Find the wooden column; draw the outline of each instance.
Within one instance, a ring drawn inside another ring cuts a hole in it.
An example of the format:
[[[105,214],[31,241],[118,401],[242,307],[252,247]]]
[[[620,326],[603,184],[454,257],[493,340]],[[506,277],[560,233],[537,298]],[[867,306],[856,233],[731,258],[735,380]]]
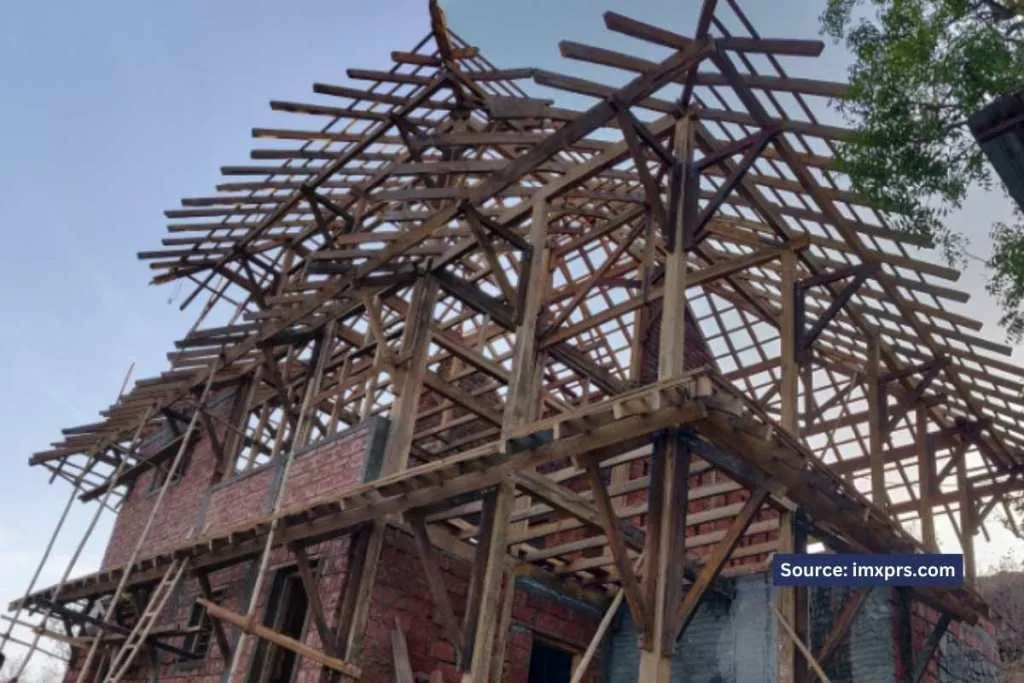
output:
[[[796,253],[790,250],[782,252],[780,265],[782,301],[779,320],[781,364],[780,393],[780,406],[781,426],[793,435],[798,435],[798,396],[799,366],[797,362],[797,342],[795,294],[796,272]],[[777,652],[777,671],[776,682],[781,683],[793,683],[796,675],[796,649],[793,640],[777,630],[776,638]],[[797,597],[795,588],[776,587],[776,608],[782,620],[789,624],[797,623]],[[778,553],[793,553],[796,549],[795,514],[784,510],[780,515]]]
[[[885,486],[883,451],[884,436],[883,431],[884,410],[882,388],[880,380],[880,346],[876,338],[870,338],[868,342],[868,355],[866,369],[866,376],[869,420],[869,458],[870,462],[872,502],[883,508],[887,505]]]
[[[529,237],[531,249],[529,262],[525,266],[518,286],[526,290],[520,298],[522,305],[520,324],[517,328],[511,380],[503,420],[503,433],[512,428],[536,418],[540,392],[539,359],[537,344],[538,325],[549,280],[549,251],[547,245],[547,203],[543,198],[534,202]]]
[[[967,444],[962,444],[959,450],[959,457],[956,465],[958,489],[960,538],[963,555],[964,574],[966,581],[970,584],[974,584],[976,577],[976,569],[974,553],[974,538],[975,529],[973,492],[967,476]]]
[[[934,453],[930,450],[927,437],[927,430],[928,418],[926,410],[923,406],[919,406],[916,411],[916,430],[915,443],[918,462],[919,494],[919,513],[921,524],[922,542],[929,551],[937,552],[937,547],[934,522],[932,497],[935,486],[935,470]]]
[[[381,477],[406,469],[408,463],[422,388],[430,339],[430,326],[438,292],[438,283],[433,278],[425,277],[416,282],[410,304],[411,313],[403,331],[400,354],[396,361],[395,383],[399,388],[389,415],[389,429],[381,470]],[[358,572],[350,571],[347,581],[344,621],[337,625],[343,635],[339,640],[345,660],[353,662],[358,661],[376,579],[376,573],[384,541],[385,524],[377,521],[367,533],[365,544],[359,543],[363,553],[358,562]]]
[[[486,554],[476,560],[485,562],[476,610],[477,614],[472,644],[469,650],[469,671],[463,674],[462,683],[487,683],[492,666],[496,625],[499,620],[501,591],[504,580],[509,526],[508,522],[513,507],[515,491],[511,479],[505,479],[499,484],[490,504],[493,508],[492,521],[488,530],[489,538],[486,543]]]
[[[382,477],[406,469],[415,428],[415,419],[418,410],[430,340],[430,327],[434,305],[437,299],[438,283],[431,277],[424,277],[416,282],[409,308],[411,313],[403,331],[400,354],[396,360],[395,383],[398,387],[396,398],[389,415],[389,430],[381,472]]]
[[[649,632],[641,634],[642,646],[638,680],[643,682],[669,683],[676,638],[675,611],[680,602],[684,567],[686,488],[689,465],[689,448],[674,430],[662,438],[652,457],[651,482],[648,502],[647,539],[645,551],[644,591]],[[675,156],[684,169],[678,191],[678,206],[666,231],[670,248],[665,255],[664,291],[659,345],[658,378],[664,380],[682,375],[685,370],[685,353],[687,266],[685,228],[692,217],[693,197],[688,202],[685,192],[691,170],[694,139],[694,121],[688,117],[677,122],[675,132]]]

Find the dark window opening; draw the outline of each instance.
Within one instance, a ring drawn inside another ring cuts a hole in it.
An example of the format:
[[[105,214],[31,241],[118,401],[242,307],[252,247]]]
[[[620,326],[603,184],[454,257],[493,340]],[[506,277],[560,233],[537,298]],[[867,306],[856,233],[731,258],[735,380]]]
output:
[[[301,640],[305,624],[308,607],[308,599],[294,566],[278,570],[274,578],[263,622],[265,626],[296,640]],[[293,651],[270,644],[260,638],[254,657],[247,683],[291,683],[297,667],[297,656]]]
[[[213,624],[204,607],[197,602],[192,606],[187,626],[188,632],[183,642],[182,649],[192,654],[194,659],[183,658],[183,662],[198,661],[206,657],[210,649],[213,632]],[[216,591],[212,596],[214,603],[223,599],[223,591]]]
[[[160,490],[168,478],[171,466],[175,458],[174,456],[154,466],[154,472],[149,491],[150,493],[154,493]],[[173,486],[181,480],[188,465],[190,455],[187,450],[179,460],[178,465],[170,475],[170,484]]]
[[[528,683],[567,683],[571,682],[574,656],[571,652],[535,638],[531,650]]]

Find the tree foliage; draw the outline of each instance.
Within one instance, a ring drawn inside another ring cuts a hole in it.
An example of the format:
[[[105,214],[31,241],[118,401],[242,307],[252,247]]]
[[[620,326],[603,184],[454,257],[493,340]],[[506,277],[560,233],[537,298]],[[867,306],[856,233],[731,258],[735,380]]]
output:
[[[917,238],[934,241],[955,262],[963,253],[963,236],[950,230],[943,221],[951,211],[961,207],[970,188],[999,186],[981,149],[967,128],[967,119],[995,97],[1024,90],[1024,0],[828,0],[821,20],[826,34],[847,44],[855,61],[850,69],[850,97],[840,105],[857,129],[853,137],[839,148],[839,168],[850,176],[853,187],[871,203],[892,214],[894,227]],[[1017,208],[1014,221],[992,226],[989,291],[1000,300],[1005,328],[1015,340],[1024,335],[1024,217]]]

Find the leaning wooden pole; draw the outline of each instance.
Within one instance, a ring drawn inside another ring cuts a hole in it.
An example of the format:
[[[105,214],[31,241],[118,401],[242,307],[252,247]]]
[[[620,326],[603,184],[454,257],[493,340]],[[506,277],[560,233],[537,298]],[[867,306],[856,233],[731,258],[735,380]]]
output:
[[[30,580],[22,600],[16,608],[14,616],[9,619],[8,626],[4,634],[0,639],[0,651],[2,651],[11,637],[14,628],[27,600],[31,596],[40,575],[49,558],[51,553],[80,489],[81,482],[95,460],[95,454],[88,465],[76,479],[64,508],[52,533],[42,556]]]
[[[59,581],[50,598],[51,602],[56,602],[61,592],[91,536],[103,512],[107,507],[108,500],[112,496],[114,487],[110,485],[99,502],[87,528],[71,556]],[[41,635],[36,633],[29,647],[29,651],[22,661],[18,671],[14,676],[15,680],[20,678],[37,648]],[[137,446],[143,431],[152,413],[152,409],[148,409],[144,414],[130,442],[129,452]],[[112,476],[112,481],[117,479],[127,466],[127,458],[122,458]]]
[[[313,359],[313,371],[308,380],[306,390],[295,427],[293,438],[282,468],[281,479],[276,491],[271,511],[271,523],[261,555],[259,567],[253,583],[246,611],[244,616],[250,624],[255,624],[257,608],[263,583],[270,563],[270,558],[280,524],[279,514],[288,485],[289,473],[297,452],[306,446],[303,436],[308,433],[306,426],[310,419],[309,414],[319,393],[320,380],[330,353],[330,346],[334,337],[335,319],[326,322]],[[226,681],[233,681],[242,659],[242,653],[248,636],[252,632],[251,628],[242,630],[235,646]]]
[[[95,658],[102,640],[104,627],[110,623],[117,610],[117,605],[132,575],[132,569],[138,558],[155,519],[173,479],[170,474],[166,477],[154,502],[150,513],[131,554],[102,620],[102,625],[91,645],[77,679],[81,683],[86,675]],[[198,402],[199,407],[193,412],[187,428],[183,434],[176,454],[167,472],[172,473],[178,469],[188,448],[192,433],[199,421],[200,408],[205,404],[211,390],[217,372],[218,364],[214,363],[210,370],[206,383]]]

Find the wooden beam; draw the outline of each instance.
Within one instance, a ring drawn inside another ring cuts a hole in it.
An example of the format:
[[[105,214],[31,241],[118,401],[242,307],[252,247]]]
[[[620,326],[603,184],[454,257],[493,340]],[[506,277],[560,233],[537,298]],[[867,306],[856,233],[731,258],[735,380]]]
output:
[[[966,448],[962,447],[956,466],[957,478],[957,487],[959,506],[959,518],[961,548],[963,553],[964,575],[968,584],[973,585],[976,580],[976,569],[974,547],[974,536],[976,532],[975,515],[975,501],[973,489],[968,479],[966,462],[967,456]]]
[[[516,575],[511,569],[506,568],[504,572],[501,606],[496,626],[495,641],[489,680],[494,683],[499,683],[503,680],[506,646],[509,633],[511,627],[515,593]]]
[[[774,604],[772,608],[776,617],[792,644],[799,650],[822,683],[831,683],[822,667],[815,659],[813,655],[798,635],[791,624],[786,620],[781,611]]]
[[[350,553],[350,571],[346,579],[345,592],[343,596],[342,613],[338,622],[339,632],[338,643],[344,643],[344,658],[350,661],[356,661],[360,656],[376,579],[386,527],[382,521],[375,521],[362,532],[364,541],[356,544],[356,548],[362,551],[358,555]],[[357,558],[353,567],[351,558]]]
[[[920,405],[916,410],[916,429],[915,448],[917,457],[919,488],[919,515],[921,522],[922,541],[926,549],[932,552],[938,552],[934,523],[932,498],[935,487],[935,465],[934,454],[929,447],[929,441],[927,433],[928,421],[927,411]]]
[[[948,613],[943,613],[926,640],[919,655],[915,662],[913,672],[910,681],[912,683],[920,683],[922,680],[927,669],[928,665],[947,630],[953,617]]]
[[[438,291],[438,283],[433,277],[423,277],[415,285],[410,307],[413,313],[407,320],[403,333],[399,361],[403,367],[400,385],[396,390],[397,396],[390,412],[389,430],[381,472],[382,477],[405,469],[408,461],[423,382],[430,339],[430,328]]]
[[[645,550],[645,595],[651,612],[649,630],[638,630],[643,636],[640,666],[640,680],[662,683],[669,683],[677,631],[671,610],[679,600],[685,549],[685,521],[680,528],[679,518],[685,519],[685,503],[681,511],[677,506],[681,488],[684,499],[689,463],[689,449],[681,445],[679,436],[673,431],[660,439],[653,455],[649,496],[647,543]],[[671,174],[669,223],[662,226],[666,239],[664,290],[658,351],[658,380],[663,381],[682,376],[685,371],[686,346],[687,232],[696,216],[696,179],[692,172],[695,121],[686,116],[677,123],[674,131],[675,171]]]
[[[727,561],[732,552],[761,507],[768,499],[769,491],[761,487],[751,493],[740,512],[734,519],[724,538],[717,544],[699,573],[697,580],[690,586],[682,602],[675,611],[674,630],[677,640],[694,616],[702,598]]]
[[[486,683],[492,667],[491,657],[494,650],[495,629],[500,609],[500,596],[507,554],[508,521],[514,503],[515,489],[511,479],[505,479],[498,486],[493,496],[494,511],[487,551],[479,598],[479,605],[474,637],[470,651],[470,670],[463,675],[463,683]]]
[[[455,649],[457,660],[461,655],[462,641],[460,628],[454,612],[449,594],[444,582],[434,547],[430,540],[424,519],[421,514],[411,514],[407,517],[432,597],[437,615],[448,639]]]
[[[856,618],[870,594],[870,589],[853,589],[846,597],[840,612],[814,657],[817,663],[824,669],[852,626]],[[800,683],[812,683],[812,676],[808,670],[800,678]]]
[[[224,662],[229,662],[231,659],[231,649],[229,640],[221,622],[210,617],[206,617],[211,622],[211,626],[215,640]],[[214,594],[209,579],[208,574],[204,572],[196,572],[196,579],[202,595],[207,601],[214,601]]]
[[[781,381],[779,385],[781,425],[784,430],[795,437],[799,436],[799,409],[798,402],[799,380],[799,320],[798,320],[796,252],[788,250],[781,255],[780,269],[781,281],[781,304],[779,316],[781,371]],[[785,638],[777,638],[776,649],[777,682],[782,683],[794,683],[796,672],[796,654],[793,641]],[[791,511],[783,510],[780,514],[777,551],[781,553],[792,553],[796,551],[795,532],[796,517]],[[791,587],[779,587],[777,591],[773,609],[777,609],[788,623],[797,623],[798,590]]]
[[[594,496],[594,500],[614,561],[626,598],[629,609],[638,633],[647,633],[650,627],[648,613],[624,543],[618,525],[618,519],[614,511],[614,507],[602,480],[599,467],[592,459],[585,463],[587,478]]]
[[[361,668],[346,661],[329,656],[299,641],[271,629],[258,622],[220,606],[213,602],[204,598],[198,598],[197,602],[203,606],[210,617],[220,620],[256,637],[300,655],[340,673],[353,678],[360,678],[362,673]]]
[[[624,591],[620,588],[615,594],[605,611],[600,622],[585,651],[576,664],[570,683],[581,683],[587,673],[588,669],[604,639],[624,599]]]
[[[326,653],[331,656],[337,656],[337,651],[335,637],[329,626],[317,582],[304,547],[297,545],[290,547],[295,557],[297,570],[309,604],[320,639],[321,644]]]
[[[393,665],[395,676],[395,683],[414,683],[414,677],[409,657],[408,648],[404,633],[400,619],[396,615],[395,620],[395,627],[391,633]]]

